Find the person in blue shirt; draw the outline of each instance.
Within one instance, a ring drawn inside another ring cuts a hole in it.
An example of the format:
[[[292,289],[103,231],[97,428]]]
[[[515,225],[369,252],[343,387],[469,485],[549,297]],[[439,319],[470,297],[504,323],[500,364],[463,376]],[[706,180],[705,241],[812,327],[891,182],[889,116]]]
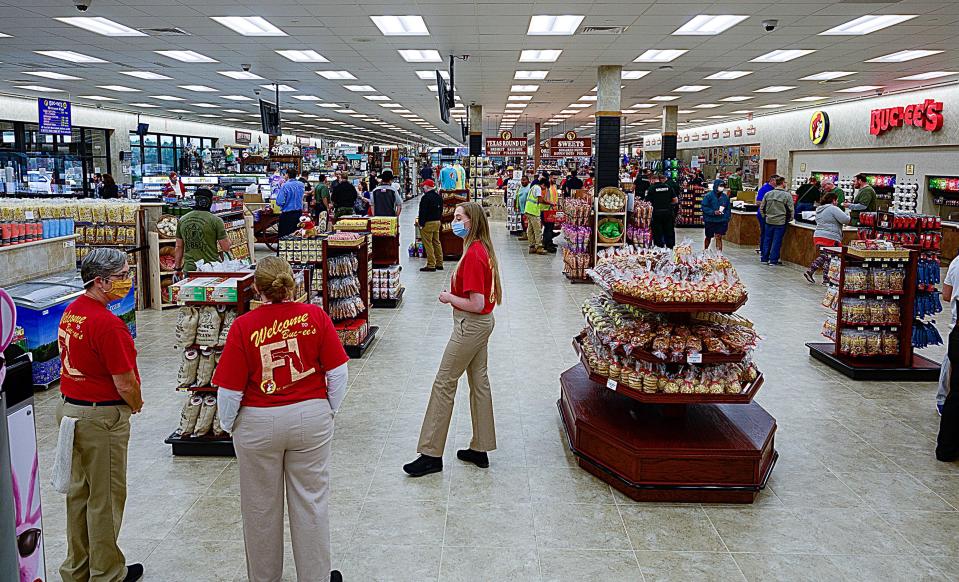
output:
[[[457,173],[455,169],[451,164],[446,164],[440,172],[440,190],[453,190],[456,188],[457,178]]]
[[[278,225],[279,236],[282,237],[293,233],[298,227],[299,219],[302,214],[305,185],[297,179],[295,170],[287,169],[288,179],[280,188],[276,197],[276,202],[281,212]]]
[[[723,251],[723,237],[726,233],[731,216],[731,206],[730,199],[726,190],[726,182],[720,182],[715,189],[707,192],[701,203],[702,212],[705,226],[705,238],[704,249],[708,249],[713,238],[716,242],[716,250]]]
[[[762,185],[757,192],[756,204],[759,205],[766,193],[774,189],[774,185],[775,181],[778,177],[778,175],[774,174],[768,178],[767,182]],[[765,237],[765,232],[766,226],[764,217],[757,208],[757,217],[759,224],[760,231],[759,238],[759,248],[755,251],[762,256],[762,248]]]

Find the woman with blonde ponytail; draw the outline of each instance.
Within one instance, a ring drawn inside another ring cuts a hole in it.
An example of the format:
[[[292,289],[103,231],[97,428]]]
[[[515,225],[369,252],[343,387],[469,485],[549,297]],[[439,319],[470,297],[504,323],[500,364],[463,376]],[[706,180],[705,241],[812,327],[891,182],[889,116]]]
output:
[[[463,255],[452,276],[451,290],[440,293],[439,301],[453,307],[453,330],[434,381],[429,403],[421,430],[418,447],[419,458],[403,466],[405,472],[415,477],[441,471],[443,467],[442,456],[451,419],[458,380],[465,372],[468,377],[473,434],[469,448],[457,452],[457,458],[483,468],[489,467],[488,452],[496,449],[496,443],[491,390],[487,369],[488,341],[494,327],[493,308],[502,302],[503,294],[495,251],[491,241],[489,225],[481,204],[468,202],[456,207],[452,227],[453,233],[465,239]]]
[[[297,580],[343,580],[339,572],[331,570],[330,532],[328,511],[330,486],[329,465],[334,416],[345,394],[348,358],[328,315],[319,306],[292,302],[295,286],[292,269],[286,259],[268,256],[257,263],[253,285],[265,304],[234,319],[212,381],[218,389],[217,398],[221,427],[232,434],[240,476],[240,501],[249,580],[254,582],[279,580],[282,576],[284,528],[284,491],[287,499],[293,553]]]

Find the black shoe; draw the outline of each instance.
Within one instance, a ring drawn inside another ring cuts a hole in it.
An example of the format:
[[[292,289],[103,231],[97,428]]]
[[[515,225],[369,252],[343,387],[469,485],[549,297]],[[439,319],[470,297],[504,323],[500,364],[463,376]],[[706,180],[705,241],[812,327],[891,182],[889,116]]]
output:
[[[143,577],[144,572],[144,568],[141,564],[138,563],[127,566],[126,570],[126,574],[122,582],[135,582],[139,580]]]
[[[437,270],[436,268],[432,267],[425,267],[418,269],[422,272],[433,272]]]
[[[331,573],[330,578],[330,582],[342,582],[343,580],[342,574],[337,570],[332,570]]]
[[[441,271],[439,270],[444,270],[444,267],[442,265],[437,265],[435,268],[435,270]]]
[[[403,466],[403,470],[408,474],[414,477],[418,477],[442,471],[443,467],[442,457],[434,457],[423,454],[421,454],[416,460]]]
[[[489,468],[489,462],[487,452],[480,452],[469,449],[465,449],[457,451],[457,458],[463,461],[472,463],[481,468]]]
[[[554,246],[555,247],[551,247],[544,249],[548,252],[552,254],[553,254],[557,253],[558,249],[558,248]]]

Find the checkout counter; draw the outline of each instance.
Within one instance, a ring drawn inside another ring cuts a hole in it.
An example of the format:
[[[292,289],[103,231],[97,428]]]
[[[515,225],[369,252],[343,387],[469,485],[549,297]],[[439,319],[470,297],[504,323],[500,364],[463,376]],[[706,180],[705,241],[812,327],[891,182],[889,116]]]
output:
[[[816,228],[815,224],[793,221],[787,225],[787,230],[783,240],[781,251],[781,260],[807,267],[819,253],[813,243],[813,234]],[[843,246],[847,245],[856,238],[858,229],[854,227],[846,226],[843,230]]]

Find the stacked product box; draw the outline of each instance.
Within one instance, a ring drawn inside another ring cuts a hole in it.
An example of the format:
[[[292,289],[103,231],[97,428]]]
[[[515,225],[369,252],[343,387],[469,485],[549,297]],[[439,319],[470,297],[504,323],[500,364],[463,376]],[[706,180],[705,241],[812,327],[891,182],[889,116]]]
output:
[[[400,265],[395,265],[384,268],[374,268],[372,272],[371,286],[372,296],[373,300],[380,299],[398,299],[402,288],[400,281]]]

